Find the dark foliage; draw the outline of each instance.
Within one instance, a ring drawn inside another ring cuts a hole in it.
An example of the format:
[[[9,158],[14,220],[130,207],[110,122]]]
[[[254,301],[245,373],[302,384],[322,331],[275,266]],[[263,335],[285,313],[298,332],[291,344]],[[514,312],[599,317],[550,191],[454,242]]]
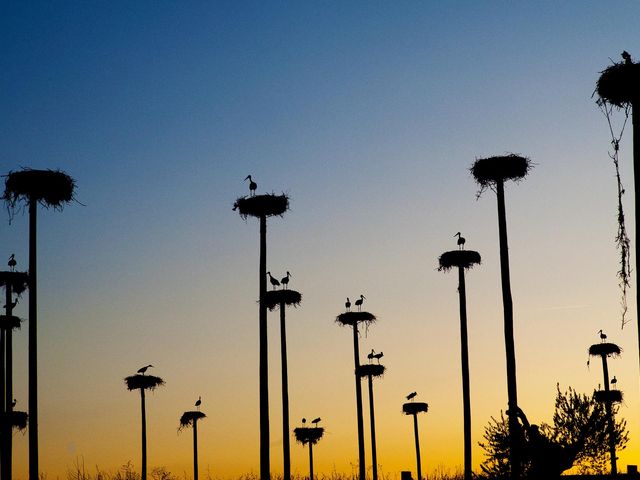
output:
[[[600,402],[604,402],[621,403],[623,399],[623,395],[622,391],[618,390],[610,390],[608,391],[604,390],[594,391],[594,400]]]
[[[320,427],[298,427],[294,429],[294,435],[296,439],[299,443],[305,444],[309,443],[313,445],[317,443],[323,436],[324,432],[324,428]]]
[[[375,315],[365,311],[354,311],[352,312],[346,312],[341,314],[336,318],[336,322],[345,325],[349,325],[351,326],[357,323],[363,323],[368,324],[372,323],[376,321]]]
[[[461,267],[468,270],[477,264],[481,264],[481,257],[478,252],[470,250],[454,250],[443,253],[439,258],[439,265],[438,270],[446,272],[455,267]]]
[[[412,415],[428,411],[428,404],[423,402],[408,402],[403,404],[403,413],[407,415]]]
[[[383,365],[375,363],[366,364],[360,365],[357,372],[359,377],[365,377],[370,376],[375,377],[379,377],[383,375],[386,369]]]
[[[197,411],[187,411],[182,414],[179,423],[179,431],[183,430],[183,429],[191,426],[197,421],[201,419],[206,418],[206,416],[203,412]]]
[[[470,169],[470,171],[481,188],[481,192],[486,188],[494,185],[498,181],[503,181],[510,180],[519,181],[527,175],[532,165],[530,159],[514,154],[508,154],[503,156],[495,156],[476,160]]]
[[[63,205],[73,200],[75,185],[74,179],[60,170],[46,170],[25,169],[18,171],[10,172],[6,176],[4,194],[2,198],[10,209],[14,209],[19,201],[27,203],[33,200],[48,208],[62,209]]]
[[[591,345],[589,349],[589,355],[594,356],[611,356],[615,357],[621,354],[621,348],[615,344],[611,343],[600,343]]]
[[[135,375],[129,376],[124,379],[128,390],[134,390],[138,389],[153,390],[156,388],[165,384],[164,380],[158,377],[151,375],[147,375],[137,374]]]
[[[0,287],[6,287],[10,285],[13,293],[19,296],[28,288],[29,278],[27,272],[5,271],[0,271]]]
[[[246,219],[249,216],[258,217],[281,216],[289,209],[289,198],[287,195],[263,194],[265,195],[247,196],[238,198],[234,204],[233,209],[238,211],[241,216]]]
[[[631,63],[622,62],[615,63],[602,71],[597,83],[596,91],[600,99],[619,108],[623,108],[640,98],[640,63]]]
[[[271,311],[280,306],[281,302],[288,306],[292,305],[296,308],[301,302],[301,294],[295,290],[283,289],[281,290],[270,290],[266,292],[266,296],[265,300],[267,308]]]
[[[21,319],[18,317],[13,315],[9,316],[5,315],[0,315],[0,329],[6,330],[11,329],[11,330],[15,329],[19,329],[21,325]]]

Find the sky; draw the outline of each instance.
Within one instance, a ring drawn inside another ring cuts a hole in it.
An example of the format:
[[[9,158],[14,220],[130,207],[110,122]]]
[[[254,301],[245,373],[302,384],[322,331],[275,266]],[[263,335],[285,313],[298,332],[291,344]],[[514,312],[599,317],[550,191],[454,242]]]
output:
[[[412,423],[401,411],[404,396],[413,390],[430,408],[420,419],[423,471],[459,471],[463,461],[459,324],[456,274],[437,272],[439,254],[455,248],[458,230],[484,261],[467,274],[474,469],[483,459],[478,443],[490,418],[506,408],[507,396],[495,194],[488,190],[481,197],[468,169],[476,158],[514,152],[531,158],[534,166],[526,180],[506,187],[519,403],[533,423],[551,422],[557,384],[590,394],[603,380],[599,364],[587,365],[587,350],[602,330],[625,351],[608,365],[625,397],[619,413],[627,420],[632,439],[618,461],[621,470],[640,461],[640,399],[635,294],[628,294],[630,324],[621,330],[616,247],[616,187],[607,122],[592,98],[598,74],[625,50],[640,59],[639,3],[631,1],[608,3],[591,1],[209,2],[154,1],[4,2],[0,7],[0,174],[25,167],[63,169],[77,181],[76,199],[61,212],[41,209],[39,216],[39,298],[40,466],[49,478],[63,478],[76,462],[111,472],[129,461],[140,468],[140,415],[138,394],[126,391],[123,379],[147,363],[167,384],[147,397],[149,465],[191,476],[191,434],[177,432],[179,416],[201,396],[206,418],[199,427],[200,472],[222,479],[258,472],[258,223],[231,210],[235,199],[249,193],[245,177],[251,173],[261,193],[287,193],[291,211],[268,221],[268,268],[278,278],[291,271],[291,287],[303,294],[301,307],[286,312],[292,429],[302,417],[320,417],[327,434],[314,450],[316,473],[354,473],[357,451],[351,332],[335,323],[347,297],[366,296],[365,307],[379,318],[361,337],[361,352],[383,351],[387,374],[375,384],[378,455],[381,472],[393,478],[415,468]],[[272,473],[282,472],[282,449],[278,313],[268,319]],[[20,212],[12,220],[6,211],[0,227],[0,257],[15,253],[20,268],[27,269],[27,217]],[[14,338],[16,409],[27,409],[27,320]],[[630,129],[622,140],[620,153],[627,219],[634,219]],[[14,435],[15,478],[27,478],[27,435]],[[292,443],[292,471],[303,476],[308,470],[306,448]],[[27,318],[25,295],[15,313]],[[624,115],[617,113],[613,125],[619,130]]]

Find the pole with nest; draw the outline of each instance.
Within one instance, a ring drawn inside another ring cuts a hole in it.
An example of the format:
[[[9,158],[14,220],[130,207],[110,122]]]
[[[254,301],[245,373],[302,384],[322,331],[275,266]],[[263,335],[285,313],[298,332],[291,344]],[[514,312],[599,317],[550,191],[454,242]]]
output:
[[[206,418],[205,414],[199,410],[195,411],[185,411],[180,418],[178,431],[181,431],[186,428],[192,427],[193,433],[193,454],[194,458],[193,462],[194,466],[194,473],[193,480],[198,480],[198,447],[197,426],[197,422],[202,419]]]
[[[370,363],[368,364],[360,365],[358,369],[358,375],[362,378],[366,377],[368,382],[369,400],[370,424],[371,445],[372,467],[372,480],[378,480],[377,450],[376,443],[375,414],[374,405],[373,382],[373,378],[382,377],[386,369],[384,366],[378,363]]]

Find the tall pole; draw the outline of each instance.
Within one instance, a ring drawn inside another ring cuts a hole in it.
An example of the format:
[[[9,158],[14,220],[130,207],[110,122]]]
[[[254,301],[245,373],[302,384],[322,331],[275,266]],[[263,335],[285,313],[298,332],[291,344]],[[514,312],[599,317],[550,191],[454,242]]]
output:
[[[287,352],[286,341],[285,310],[285,301],[280,302],[280,322],[281,344],[281,357],[282,379],[282,405],[283,411],[282,415],[283,421],[283,480],[290,480],[290,448],[289,425],[289,405],[288,382]]]
[[[194,464],[194,480],[198,480],[198,458],[197,435],[197,418],[194,418],[193,423],[193,436]]]
[[[313,443],[309,441],[309,455],[310,469],[310,473],[309,480],[313,480],[314,476],[313,463]]]
[[[3,326],[0,330],[0,416],[0,436],[2,447],[0,450],[0,480],[10,480],[10,476],[7,476],[6,463],[8,448],[5,448],[5,441],[7,437],[7,430],[11,428],[11,423],[5,407],[6,401],[5,361],[6,330]],[[7,300],[7,307],[9,304],[9,300]],[[7,294],[7,298],[9,298],[8,293]]]
[[[362,397],[361,380],[358,374],[360,365],[359,356],[359,345],[357,321],[353,321],[353,328],[354,355],[355,373],[356,396],[358,439],[359,469],[359,480],[365,480],[366,474],[364,436],[364,426],[362,402]]]
[[[470,377],[469,366],[468,343],[467,319],[466,304],[466,286],[465,282],[464,267],[458,267],[459,273],[459,293],[460,315],[461,343],[462,389],[463,387],[463,409],[464,431],[464,480],[471,480],[472,476],[471,414],[470,389]]]
[[[609,396],[610,387],[609,382],[609,376],[607,360],[607,354],[601,355],[603,367],[604,383],[604,387],[607,394],[605,405],[609,434],[609,444],[611,467],[611,475],[613,476],[617,475],[616,441],[615,436],[615,424],[613,416],[612,405]]]
[[[371,452],[372,458],[372,480],[378,480],[377,463],[376,436],[375,425],[374,399],[373,388],[373,380],[372,375],[368,375],[369,401],[370,417],[371,439],[372,448]]]
[[[141,396],[141,418],[142,426],[141,424],[142,440],[142,453],[141,480],[147,480],[147,447],[146,424],[146,414],[145,397],[144,388],[140,388]]]
[[[37,371],[37,213],[38,201],[30,197],[29,206],[29,299],[28,312],[29,318],[28,347],[28,382],[29,432],[28,436],[29,452],[29,480],[39,480],[38,427],[38,394]]]
[[[260,275],[259,286],[260,290],[259,295],[259,371],[260,425],[260,476],[261,480],[270,480],[269,410],[268,391],[268,352],[267,319],[266,291],[267,287],[266,280],[266,259],[267,255],[266,236],[267,224],[265,214],[260,217]]]
[[[519,427],[517,415],[517,392],[515,350],[513,326],[513,305],[511,292],[507,232],[504,192],[504,181],[501,179],[496,182],[497,192],[499,235],[502,292],[503,298],[504,328],[508,395],[508,406],[510,449],[509,455],[510,461],[510,479],[515,480],[520,478],[520,456],[518,440],[518,433]]]
[[[422,480],[421,464],[419,439],[418,426],[417,413],[413,413],[414,421],[414,427],[415,445],[416,451],[417,473],[417,480]]]
[[[634,185],[635,227],[635,238],[636,244],[635,253],[635,271],[639,272],[640,264],[638,244],[640,232],[640,101],[636,99],[632,104],[633,159],[634,179]],[[640,283],[636,276],[636,310],[638,335],[639,357],[640,362]]]
[[[4,402],[2,410],[5,414],[5,418],[8,420],[0,433],[3,445],[1,462],[1,476],[2,480],[11,480],[12,474],[12,435],[13,421],[12,423],[13,403],[12,348],[12,327],[10,319],[13,314],[13,295],[11,282],[7,282],[6,287],[6,308],[5,312],[8,321],[6,331],[3,329],[1,333],[3,338],[0,341],[1,347],[5,349],[0,355],[2,358],[2,383],[4,391]]]

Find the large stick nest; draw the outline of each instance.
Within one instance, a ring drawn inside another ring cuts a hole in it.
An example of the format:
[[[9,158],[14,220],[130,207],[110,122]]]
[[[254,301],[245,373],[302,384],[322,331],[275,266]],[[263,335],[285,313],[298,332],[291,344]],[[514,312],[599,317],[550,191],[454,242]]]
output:
[[[611,343],[600,343],[589,346],[589,355],[594,356],[611,356],[615,357],[620,355],[622,351],[620,347],[615,344]]]
[[[3,413],[1,422],[5,427],[8,422],[11,428],[21,431],[23,431],[27,428],[28,420],[28,416],[27,412],[17,411]]]
[[[482,189],[493,186],[499,181],[513,180],[518,181],[524,178],[528,173],[531,168],[531,160],[527,158],[512,153],[502,156],[495,156],[476,160],[470,169],[473,176]]]
[[[182,414],[179,423],[179,432],[185,428],[192,426],[196,422],[201,419],[206,418],[206,416],[203,412],[197,411],[187,411]]]
[[[415,415],[422,412],[428,412],[428,404],[424,402],[408,402],[403,404],[403,413],[407,415]]]
[[[478,252],[471,250],[454,250],[443,253],[439,258],[439,265],[438,270],[447,272],[454,267],[469,269],[477,264],[481,264],[481,257]]]
[[[382,377],[386,369],[383,365],[375,363],[370,363],[368,364],[363,364],[358,367],[357,372],[358,376],[363,377],[369,377],[367,376],[376,377]]]
[[[631,63],[622,62],[616,63],[603,70],[597,82],[596,91],[601,100],[619,108],[623,108],[640,99],[640,63]]]
[[[13,293],[20,295],[28,288],[29,281],[29,277],[27,272],[8,271],[0,271],[0,287],[11,287]]]
[[[21,320],[19,317],[12,315],[9,316],[5,315],[0,315],[0,329],[5,330],[10,330],[19,329],[21,325]]]
[[[14,209],[19,201],[23,201],[28,204],[32,200],[36,201],[46,208],[62,209],[63,205],[73,200],[74,196],[75,180],[65,173],[59,170],[46,170],[24,169],[19,171],[10,172],[6,176],[4,194],[2,198],[10,209]]]
[[[348,325],[352,326],[358,323],[363,323],[367,324],[367,325],[376,321],[376,316],[366,311],[345,312],[341,314],[336,318],[336,322],[344,325]]]
[[[299,443],[305,444],[309,443],[313,445],[317,443],[323,436],[324,432],[324,428],[320,427],[298,427],[294,429],[294,435],[296,439]]]
[[[145,390],[155,390],[156,388],[165,384],[164,380],[158,377],[151,375],[147,375],[137,374],[135,375],[129,376],[124,379],[128,390],[144,389]]]
[[[285,289],[281,290],[269,290],[266,294],[265,301],[267,308],[271,311],[282,304],[289,306],[294,305],[292,306],[297,307],[301,302],[301,294],[294,290]]]
[[[240,215],[245,219],[249,216],[258,217],[281,216],[289,209],[289,198],[286,194],[277,195],[273,194],[268,194],[252,196],[239,197],[234,204],[233,210],[238,210]]]
[[[605,402],[617,403],[621,403],[623,399],[622,391],[618,390],[610,390],[608,391],[604,390],[594,391],[594,399],[598,402],[607,403]]]

